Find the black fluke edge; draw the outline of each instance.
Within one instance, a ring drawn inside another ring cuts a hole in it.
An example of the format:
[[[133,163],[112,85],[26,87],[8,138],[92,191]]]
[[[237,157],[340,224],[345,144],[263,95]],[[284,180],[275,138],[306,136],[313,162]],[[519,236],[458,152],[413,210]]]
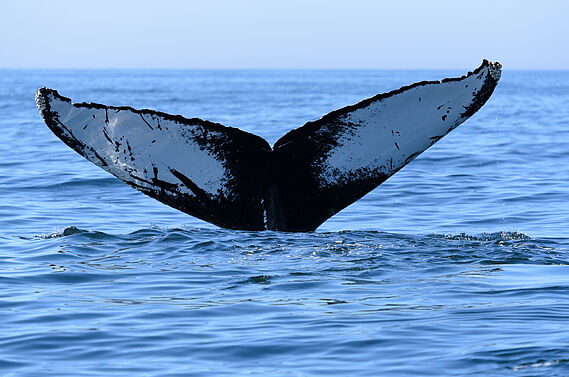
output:
[[[73,103],[53,89],[41,88],[36,95],[36,102],[46,124],[63,142],[87,159],[149,196],[179,210],[224,228],[247,230],[312,231],[333,215],[368,193],[480,109],[492,94],[500,77],[501,65],[484,60],[481,66],[464,76],[436,81],[423,81],[366,99],[356,104],[339,109],[289,132],[277,141],[273,148],[262,138],[235,128],[195,118],[189,118],[146,109],[141,110],[90,103]]]

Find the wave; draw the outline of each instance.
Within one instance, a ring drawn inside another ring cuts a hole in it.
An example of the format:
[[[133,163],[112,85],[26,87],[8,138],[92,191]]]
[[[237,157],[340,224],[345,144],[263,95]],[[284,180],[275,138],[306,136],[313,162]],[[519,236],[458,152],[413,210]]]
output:
[[[359,237],[371,237],[379,239],[383,238],[390,239],[436,239],[452,241],[478,241],[482,242],[497,241],[507,241],[538,240],[551,241],[551,238],[533,238],[525,233],[518,231],[501,231],[488,233],[484,232],[479,234],[458,233],[454,234],[436,233],[431,233],[423,235],[396,233],[372,230],[346,230],[323,232],[314,232],[298,233],[267,231],[238,231],[223,229],[200,227],[185,227],[163,228],[153,225],[147,228],[142,228],[131,232],[127,234],[118,234],[114,235],[99,231],[87,230],[72,225],[50,233],[44,233],[36,234],[31,237],[21,237],[24,238],[47,239],[65,237],[82,234],[117,236],[137,236],[146,237],[150,234],[166,236],[165,235],[176,233],[187,234],[191,236],[208,235],[225,235],[229,233],[233,233],[240,238],[250,236],[256,239],[294,238],[304,237],[308,239],[313,238],[320,240],[330,237],[338,236]]]
[[[34,240],[43,239],[45,240],[58,238],[67,237],[79,234],[106,234],[101,232],[95,232],[88,230],[81,229],[74,226],[68,226],[62,230],[54,231],[50,233],[43,233],[35,234],[31,236],[20,236],[21,239],[28,240]]]
[[[69,226],[61,230],[22,238],[32,241],[17,258],[28,261],[45,261],[70,271],[117,271],[121,273],[134,268],[149,272],[156,271],[169,272],[209,268],[232,271],[251,266],[259,267],[262,273],[254,273],[232,281],[230,287],[255,283],[269,284],[285,273],[319,275],[337,274],[364,284],[364,281],[376,282],[375,276],[402,276],[411,271],[427,276],[446,271],[492,271],[514,265],[569,265],[569,241],[561,239],[532,238],[520,231],[505,231],[475,235],[465,233],[416,235],[373,231],[355,231],[292,233],[270,231],[254,232],[198,227],[163,228],[152,226],[138,229],[129,233],[115,234]]]

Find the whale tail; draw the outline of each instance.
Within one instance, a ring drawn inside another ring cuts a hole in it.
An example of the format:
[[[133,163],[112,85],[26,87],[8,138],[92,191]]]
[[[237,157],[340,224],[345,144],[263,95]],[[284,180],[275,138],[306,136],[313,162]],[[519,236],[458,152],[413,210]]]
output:
[[[42,88],[37,91],[36,102],[46,124],[61,140],[84,157],[138,190],[172,207],[224,228],[250,230],[312,231],[330,217],[368,193],[479,110],[492,94],[500,77],[501,65],[484,60],[481,66],[464,76],[436,81],[424,81],[366,99],[354,105],[339,109],[289,132],[276,142],[273,148],[262,138],[238,129],[195,118],[190,119],[151,110],[109,106],[92,103],[73,103],[53,89]]]

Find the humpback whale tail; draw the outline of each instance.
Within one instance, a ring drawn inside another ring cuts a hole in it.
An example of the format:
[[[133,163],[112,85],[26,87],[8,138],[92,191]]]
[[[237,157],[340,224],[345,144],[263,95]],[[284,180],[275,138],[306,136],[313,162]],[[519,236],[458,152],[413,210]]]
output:
[[[276,142],[272,148],[264,139],[238,129],[195,118],[190,119],[147,109],[140,110],[90,103],[73,103],[53,89],[42,88],[37,91],[36,102],[46,124],[63,142],[87,159],[143,193],[179,210],[224,228],[250,230],[312,231],[333,215],[368,193],[479,110],[492,94],[500,77],[501,65],[484,60],[481,66],[463,77],[420,82],[366,99],[354,105],[339,109],[289,132]]]

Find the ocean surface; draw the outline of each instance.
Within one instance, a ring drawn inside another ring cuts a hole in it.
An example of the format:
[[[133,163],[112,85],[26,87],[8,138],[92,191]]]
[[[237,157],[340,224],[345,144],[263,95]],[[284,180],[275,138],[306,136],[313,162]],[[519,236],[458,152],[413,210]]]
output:
[[[56,138],[42,122],[33,99],[39,86],[51,87],[73,100],[152,109],[210,120],[258,134],[272,143],[289,130],[345,105],[413,82],[463,75],[466,71],[205,70],[189,71],[163,70],[0,70],[0,375],[5,376],[424,376],[569,376],[569,72],[509,71],[506,66],[494,95],[478,113],[366,197],[333,217],[313,233],[248,232],[219,229],[159,203],[130,188],[75,153]]]

